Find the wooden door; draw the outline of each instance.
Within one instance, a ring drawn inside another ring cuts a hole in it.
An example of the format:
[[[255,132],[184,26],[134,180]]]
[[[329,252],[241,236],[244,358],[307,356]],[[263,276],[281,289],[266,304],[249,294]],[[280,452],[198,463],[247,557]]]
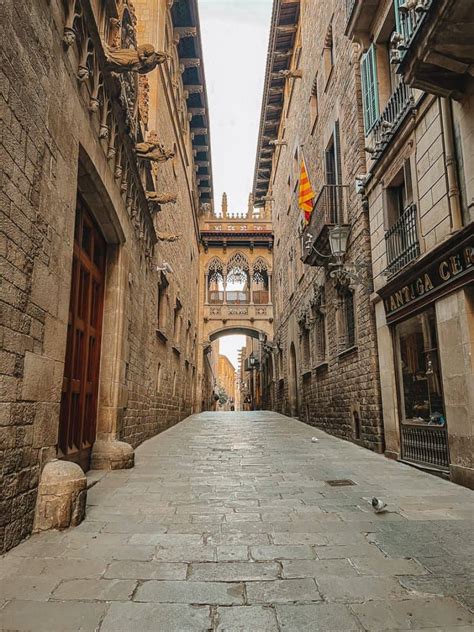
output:
[[[58,444],[60,457],[78,463],[85,471],[89,469],[90,453],[96,434],[96,424],[100,355],[106,252],[106,244],[83,200],[78,196],[74,242],[72,276],[66,354],[60,413],[59,439]]]

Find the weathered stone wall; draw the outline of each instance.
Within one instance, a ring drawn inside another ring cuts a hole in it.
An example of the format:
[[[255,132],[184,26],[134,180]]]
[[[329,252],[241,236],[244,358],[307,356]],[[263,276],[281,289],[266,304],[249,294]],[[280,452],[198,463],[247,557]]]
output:
[[[84,189],[90,207],[104,233],[108,246],[97,434],[100,439],[123,439],[134,446],[191,413],[195,389],[195,346],[191,343],[185,348],[186,330],[191,340],[196,329],[197,278],[198,266],[195,194],[192,181],[193,159],[189,140],[173,122],[174,112],[163,108],[165,86],[160,70],[155,70],[156,91],[161,91],[155,102],[164,110],[156,115],[156,126],[165,144],[181,146],[173,165],[159,166],[158,186],[178,192],[178,204],[167,207],[153,219],[157,230],[183,234],[179,242],[156,245],[153,260],[147,260],[143,241],[139,238],[126,208],[125,198],[106,159],[107,143],[98,139],[98,117],[87,109],[88,100],[76,77],[78,59],[74,47],[66,50],[61,42],[65,16],[60,0],[2,4],[1,85],[2,96],[0,245],[1,265],[0,461],[2,465],[0,516],[0,550],[8,550],[31,532],[40,473],[45,463],[56,457],[59,410],[65,353],[77,188]],[[183,325],[180,353],[171,349],[171,334],[165,343],[156,337],[158,276],[156,265],[168,261],[174,271],[168,274],[170,318],[178,294],[182,304]]]
[[[339,119],[341,142],[342,184],[348,185],[348,221],[352,226],[346,263],[367,263],[370,278],[370,239],[368,218],[355,191],[355,176],[365,172],[365,164],[359,69],[353,44],[343,35],[346,19],[346,3],[341,0],[323,3],[302,3],[300,40],[301,48],[299,65],[303,78],[290,80],[280,135],[287,141],[287,145],[276,149],[272,193],[274,198],[273,217],[275,237],[274,266],[276,313],[275,336],[281,351],[276,355],[275,396],[277,410],[294,415],[295,382],[299,417],[340,437],[354,440],[353,411],[359,414],[361,426],[360,444],[380,451],[383,446],[374,316],[370,298],[370,282],[354,286],[356,322],[356,346],[342,353],[338,351],[337,330],[338,308],[336,292],[333,282],[324,270],[305,266],[300,262],[301,250],[299,235],[302,219],[297,200],[300,160],[295,158],[301,144],[313,187],[317,194],[324,184],[324,153],[333,132],[335,122]],[[324,285],[326,298],[327,350],[326,363],[316,361],[314,345],[311,339],[309,362],[304,359],[297,314],[310,301],[315,283]],[[334,66],[330,70],[324,62],[323,48],[332,21]],[[313,127],[310,112],[310,98],[315,80],[318,88],[318,115]],[[295,350],[296,362],[290,362],[292,344]]]

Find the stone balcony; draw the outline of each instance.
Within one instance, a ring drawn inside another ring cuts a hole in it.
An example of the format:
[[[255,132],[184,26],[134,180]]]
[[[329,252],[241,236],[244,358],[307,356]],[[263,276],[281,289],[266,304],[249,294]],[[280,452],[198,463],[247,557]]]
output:
[[[317,266],[326,266],[330,258],[329,235],[329,229],[334,226],[343,225],[347,217],[347,200],[349,187],[345,185],[324,185],[316,200],[310,220],[302,235],[302,260],[306,265]]]
[[[442,97],[450,97],[460,100],[466,95],[473,84],[474,44],[474,32],[472,26],[472,17],[473,5],[472,0],[419,0],[414,8],[403,11],[401,17],[401,38],[398,44],[400,62],[399,71],[404,77],[406,82],[411,86]]]
[[[260,300],[261,297],[255,297],[256,292],[253,292],[251,297],[248,292],[220,292],[210,293],[209,302],[204,304],[203,316],[205,321],[222,321],[226,326],[231,326],[233,321],[237,321],[236,325],[243,321],[254,323],[257,328],[259,321],[264,322],[268,322],[273,320],[273,305],[270,303],[254,302],[254,299]],[[220,297],[212,296],[212,294],[222,294],[227,296]],[[238,298],[237,294],[243,295]]]

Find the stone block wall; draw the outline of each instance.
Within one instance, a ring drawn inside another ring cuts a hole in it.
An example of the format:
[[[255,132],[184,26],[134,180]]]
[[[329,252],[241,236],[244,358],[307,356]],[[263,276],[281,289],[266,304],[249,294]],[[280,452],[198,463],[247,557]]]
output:
[[[172,243],[157,242],[151,261],[128,213],[125,202],[106,157],[106,142],[98,140],[98,118],[88,110],[84,90],[78,84],[76,50],[63,47],[64,12],[62,2],[41,0],[34,3],[12,3],[2,6],[2,25],[10,37],[0,44],[0,89],[2,120],[0,147],[0,236],[0,465],[0,551],[8,550],[32,531],[40,472],[46,463],[57,456],[59,411],[65,354],[77,189],[87,192],[89,205],[108,243],[97,431],[99,439],[121,439],[135,446],[188,415],[192,411],[196,377],[196,346],[192,343],[197,321],[198,244],[196,195],[192,177],[193,159],[189,136],[183,138],[172,109],[156,114],[155,126],[167,146],[175,143],[181,147],[173,164],[161,165],[156,178],[159,188],[177,191],[177,206],[165,206],[153,219],[156,230],[181,235],[180,241]],[[170,335],[166,344],[157,338],[157,296],[159,275],[155,268],[166,260],[174,271],[169,274],[169,323],[177,295],[181,300],[183,320],[180,354],[172,350]],[[157,96],[153,102],[163,108],[167,85],[155,69]],[[191,342],[185,347],[186,330]],[[164,30],[163,21],[154,25]]]
[[[382,428],[374,313],[370,300],[370,235],[367,215],[355,190],[355,176],[365,171],[360,79],[356,48],[344,35],[346,20],[346,2],[339,0],[323,3],[302,3],[299,42],[301,49],[298,67],[302,70],[302,78],[290,81],[280,134],[287,142],[287,146],[276,149],[272,178],[273,215],[275,237],[274,268],[276,312],[275,335],[281,350],[275,359],[276,375],[275,398],[277,410],[291,415],[293,411],[292,401],[295,379],[300,418],[343,438],[359,441],[362,445],[377,450],[383,449]],[[302,215],[297,202],[301,152],[296,154],[301,144],[313,187],[317,195],[325,183],[324,168],[324,153],[333,133],[336,119],[340,124],[342,183],[348,186],[347,222],[353,224],[345,263],[357,262],[366,264],[367,281],[354,285],[356,325],[356,345],[343,353],[339,353],[337,324],[338,316],[337,292],[327,270],[305,266],[300,262],[301,252],[299,233],[302,226]],[[312,339],[309,366],[305,366],[297,314],[309,301],[317,284],[325,287],[325,300],[327,335],[326,339],[327,357],[324,363],[317,362]],[[323,48],[332,29],[334,65],[328,69]],[[312,127],[310,97],[317,83],[318,115]],[[291,344],[295,347],[297,375],[292,377],[290,354]],[[360,439],[355,438],[354,411],[359,415],[361,427]]]

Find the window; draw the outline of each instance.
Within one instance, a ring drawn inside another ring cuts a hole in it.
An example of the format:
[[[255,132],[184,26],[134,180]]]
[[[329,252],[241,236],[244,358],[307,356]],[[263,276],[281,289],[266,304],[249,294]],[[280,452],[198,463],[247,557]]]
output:
[[[325,180],[326,184],[325,191],[326,196],[325,200],[327,217],[329,223],[339,224],[344,222],[344,205],[342,185],[342,174],[341,153],[340,132],[339,121],[336,121],[333,134],[327,147],[325,153]]]
[[[167,303],[168,305],[167,289],[168,283],[165,277],[162,277],[158,286],[157,309],[157,325],[158,329],[163,330],[166,328],[167,316]]]
[[[313,82],[310,100],[310,119],[311,133],[314,133],[315,124],[317,120],[318,116],[318,85],[317,81],[318,79],[317,74]]]
[[[348,288],[340,290],[338,310],[338,342],[339,352],[342,352],[355,346],[356,339],[355,316],[354,295],[353,291]]]
[[[363,56],[361,64],[362,98],[363,102],[364,120],[364,127],[366,136],[369,134],[379,117],[378,81],[377,77],[376,54],[376,48],[374,43]]]
[[[303,364],[303,369],[308,369],[311,363],[310,352],[310,332],[305,323],[301,329],[301,344]]]
[[[402,421],[409,420],[420,424],[445,425],[445,413],[437,344],[435,310],[431,308],[395,326],[395,337],[396,343],[401,416]]]
[[[399,219],[407,208],[413,203],[413,197],[410,160],[407,158],[403,166],[393,179],[385,190],[385,223],[387,229],[394,225]]]
[[[162,367],[161,363],[158,363],[157,374],[156,385],[157,391],[160,391],[161,387],[162,375]]]
[[[173,338],[176,344],[179,345],[181,336],[182,322],[182,314],[181,316],[182,305],[178,298],[176,301],[174,312],[173,334]]]
[[[313,302],[313,354],[315,362],[319,364],[326,361],[326,342],[325,293],[324,286],[321,285],[317,290]]]

